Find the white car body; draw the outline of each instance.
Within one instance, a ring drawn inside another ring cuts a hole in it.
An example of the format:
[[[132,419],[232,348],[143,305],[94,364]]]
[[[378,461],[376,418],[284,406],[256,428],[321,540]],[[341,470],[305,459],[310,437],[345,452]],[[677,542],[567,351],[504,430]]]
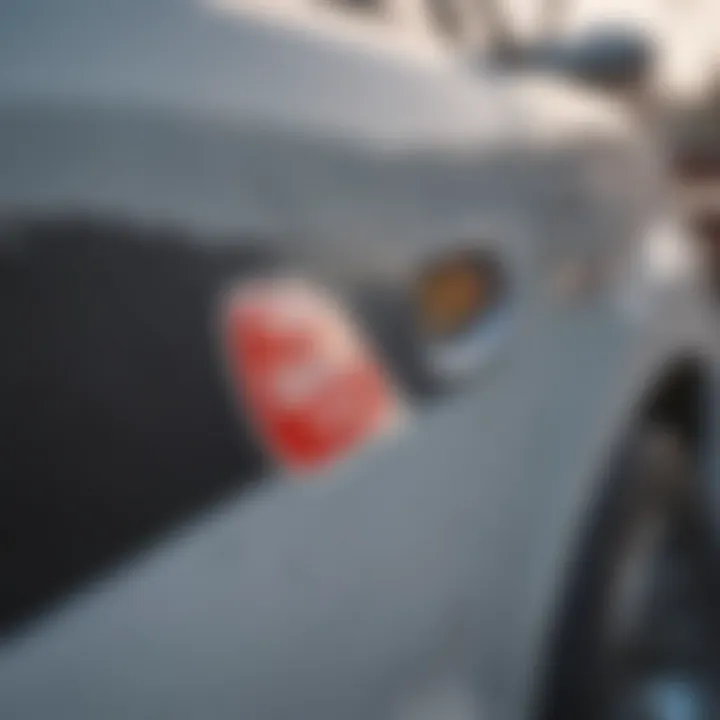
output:
[[[446,53],[422,53],[353,40],[242,10],[228,14],[212,4],[184,0],[46,3],[28,0],[0,8],[0,213],[85,210],[184,226],[200,231],[228,230],[303,240],[330,265],[402,274],[403,253],[417,257],[468,236],[491,237],[520,281],[511,331],[459,394],[432,411],[415,413],[400,436],[342,466],[316,484],[279,477],[258,491],[233,500],[79,597],[0,650],[0,716],[8,720],[158,718],[333,719],[420,718],[521,720],[530,712],[567,561],[582,532],[608,456],[624,435],[644,397],[678,361],[692,360],[714,385],[717,338],[715,310],[702,285],[699,265],[672,211],[660,202],[629,246],[577,225],[553,226],[576,206],[562,206],[554,221],[530,200],[548,184],[523,160],[589,141],[648,148],[622,111],[542,78],[502,83],[472,72]],[[514,147],[516,165],[496,190],[493,157]],[[610,269],[586,290],[572,279],[606,264]]]

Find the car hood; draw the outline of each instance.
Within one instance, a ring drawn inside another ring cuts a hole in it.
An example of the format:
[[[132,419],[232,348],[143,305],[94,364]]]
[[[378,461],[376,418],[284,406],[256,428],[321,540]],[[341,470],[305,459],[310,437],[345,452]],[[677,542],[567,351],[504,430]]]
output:
[[[439,247],[491,232],[503,244],[510,235],[538,237],[535,215],[559,200],[539,190],[575,182],[565,160],[593,139],[623,145],[640,137],[621,108],[556,80],[543,76],[501,77],[448,57],[430,59],[351,42],[241,12],[229,14],[198,0],[70,0],[62,4],[38,0],[8,0],[0,30],[0,151],[5,169],[0,180],[0,211],[87,212],[189,226],[213,236],[216,230],[230,231],[228,237],[277,242],[311,254],[325,272],[395,277],[407,268],[408,253],[420,257]]]

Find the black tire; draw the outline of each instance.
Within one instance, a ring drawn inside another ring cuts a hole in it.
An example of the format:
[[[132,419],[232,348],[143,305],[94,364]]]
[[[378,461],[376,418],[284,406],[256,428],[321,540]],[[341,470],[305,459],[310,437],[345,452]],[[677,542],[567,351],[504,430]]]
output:
[[[653,720],[670,716],[652,709],[652,703],[665,703],[654,689],[663,678],[691,680],[700,712],[686,717],[710,720],[720,716],[717,698],[719,632],[716,567],[709,526],[705,521],[702,485],[698,480],[698,464],[690,445],[676,432],[666,426],[644,426],[634,435],[616,461],[604,497],[599,498],[555,627],[539,716],[543,720]],[[628,564],[648,527],[664,529],[648,546],[654,553],[645,564],[667,585],[649,586],[638,596],[646,599],[636,608],[635,626],[627,625],[634,613],[617,614],[627,600],[627,578],[643,577],[642,563],[628,574]],[[621,634],[634,627],[629,636]]]

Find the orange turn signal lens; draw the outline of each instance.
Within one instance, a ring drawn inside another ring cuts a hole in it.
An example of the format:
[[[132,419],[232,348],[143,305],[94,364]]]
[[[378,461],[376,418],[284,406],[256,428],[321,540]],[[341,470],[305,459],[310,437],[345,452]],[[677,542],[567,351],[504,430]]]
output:
[[[503,292],[503,279],[499,265],[492,257],[475,252],[458,252],[434,262],[420,274],[416,285],[418,317],[421,330],[427,335],[435,339],[450,337],[467,331],[499,305]]]

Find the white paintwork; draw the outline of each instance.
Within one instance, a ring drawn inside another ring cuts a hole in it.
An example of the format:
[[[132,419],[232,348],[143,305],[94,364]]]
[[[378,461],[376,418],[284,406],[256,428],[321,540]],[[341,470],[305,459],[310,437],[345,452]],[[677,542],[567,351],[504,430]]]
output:
[[[618,111],[535,81],[507,87],[450,63],[430,63],[240,14],[233,18],[190,1],[68,0],[68,4],[15,0],[0,27],[0,210],[86,209],[189,226],[204,234],[219,228],[304,239],[319,261],[333,254],[353,270],[369,263],[391,266],[458,240],[458,232],[481,236],[493,227],[500,255],[517,271],[517,312],[507,341],[461,394],[416,421],[410,431],[315,486],[278,479],[253,496],[234,500],[75,600],[0,654],[0,716],[14,720],[154,718],[392,720],[408,700],[389,680],[413,694],[419,678],[450,687],[444,700],[461,716],[474,706],[496,720],[524,720],[547,636],[549,613],[608,454],[622,435],[640,396],[672,359],[689,352],[717,358],[714,320],[698,287],[665,274],[639,316],[616,300],[644,287],[632,272],[583,296],[552,290],[552,271],[568,257],[608,259],[635,247],[615,247],[618,238],[590,234],[595,222],[561,227],[540,198],[564,178],[541,163],[570,145],[580,151],[592,119],[593,137],[633,146],[633,129]]]

